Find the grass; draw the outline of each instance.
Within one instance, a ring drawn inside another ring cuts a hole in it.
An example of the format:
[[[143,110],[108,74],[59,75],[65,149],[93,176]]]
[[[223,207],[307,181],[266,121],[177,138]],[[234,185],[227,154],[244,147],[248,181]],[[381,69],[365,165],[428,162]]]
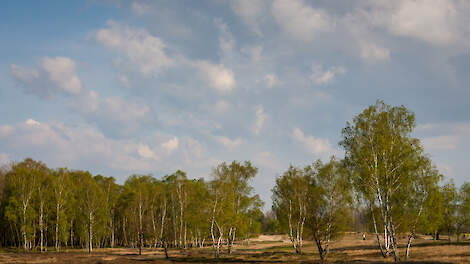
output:
[[[1,249],[0,254],[0,263],[93,263],[97,264],[112,263],[218,263],[226,262],[231,263],[321,263],[313,243],[306,241],[302,255],[295,254],[294,250],[287,241],[273,240],[275,241],[253,241],[248,244],[244,243],[236,245],[232,255],[227,255],[224,249],[221,253],[220,259],[214,260],[213,253],[210,247],[184,250],[174,249],[169,250],[170,259],[165,259],[162,249],[144,249],[141,256],[137,255],[138,250],[125,248],[105,249],[96,249],[91,255],[84,250],[75,249],[59,252],[51,252],[41,253],[37,252],[25,253],[20,250],[12,249]],[[470,242],[450,243],[446,241],[433,241],[422,239],[416,239],[411,250],[411,257],[407,263],[470,263]],[[384,259],[376,248],[376,243],[372,236],[363,241],[359,235],[349,235],[331,243],[331,252],[328,258],[328,263],[390,263],[394,261],[392,257]],[[399,247],[399,254],[404,255],[405,247]],[[401,239],[400,244],[405,245],[406,241]]]

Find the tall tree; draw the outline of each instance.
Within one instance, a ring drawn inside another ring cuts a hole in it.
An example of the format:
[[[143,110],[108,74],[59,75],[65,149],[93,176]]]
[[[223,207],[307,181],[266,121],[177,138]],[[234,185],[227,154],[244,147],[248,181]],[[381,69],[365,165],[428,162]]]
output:
[[[379,100],[375,105],[370,106],[354,118],[352,124],[348,122],[346,128],[342,129],[343,139],[340,143],[345,149],[345,159],[348,165],[357,172],[353,174],[354,184],[358,192],[362,194],[371,205],[376,205],[379,209],[381,222],[384,227],[386,248],[384,252],[378,235],[378,244],[384,258],[389,254],[388,245],[390,245],[395,261],[399,261],[398,248],[396,236],[396,224],[393,213],[396,207],[405,202],[409,198],[405,193],[415,178],[412,169],[417,156],[421,154],[421,148],[418,140],[410,136],[415,124],[415,115],[403,106],[393,107]],[[404,201],[396,198],[406,199]]]
[[[78,176],[79,184],[80,201],[82,216],[84,220],[86,227],[87,241],[88,241],[87,245],[89,253],[93,252],[94,243],[94,239],[96,236],[98,227],[100,227],[101,217],[105,208],[103,205],[104,195],[103,191],[98,184],[93,178],[89,172],[77,171],[76,170],[75,175]]]
[[[329,252],[329,245],[331,240],[341,234],[348,226],[351,215],[350,209],[352,204],[352,189],[348,179],[348,174],[345,170],[344,166],[332,156],[328,163],[324,164],[319,160],[314,163],[312,167],[307,167],[305,172],[309,174],[310,179],[307,207],[307,223],[317,247],[320,257],[322,261],[326,259]]]
[[[272,191],[273,206],[272,208],[283,229],[287,230],[290,241],[297,254],[301,254],[302,252],[304,228],[307,217],[307,206],[309,199],[309,190],[312,183],[312,179],[309,174],[302,170],[291,165],[288,170],[284,172],[282,176],[276,178],[275,186]]]
[[[24,250],[26,250],[30,248],[32,244],[30,240],[33,231],[31,226],[29,223],[35,212],[31,206],[33,197],[36,190],[36,184],[41,175],[47,173],[48,169],[45,164],[33,160],[29,158],[21,162],[13,165],[7,176],[7,182],[11,194],[9,198],[7,211],[9,220],[15,222],[20,222]]]
[[[462,231],[463,227],[468,226],[466,227],[470,227],[470,182],[466,182],[459,188],[458,199],[457,211],[456,218],[456,225],[457,242],[459,242],[460,235]]]
[[[67,223],[67,219],[65,217],[65,207],[69,197],[70,191],[69,193],[70,178],[69,171],[65,168],[60,168],[54,171],[52,179],[52,187],[54,200],[55,222],[55,249],[59,250],[60,246],[61,236],[64,236],[65,227]]]
[[[139,255],[143,254],[142,253],[142,249],[144,246],[144,219],[150,207],[150,201],[151,197],[152,187],[154,183],[154,178],[148,175],[132,175],[127,180],[124,185],[124,193],[128,195],[129,199],[129,205],[136,213],[137,219],[138,235],[138,239]]]

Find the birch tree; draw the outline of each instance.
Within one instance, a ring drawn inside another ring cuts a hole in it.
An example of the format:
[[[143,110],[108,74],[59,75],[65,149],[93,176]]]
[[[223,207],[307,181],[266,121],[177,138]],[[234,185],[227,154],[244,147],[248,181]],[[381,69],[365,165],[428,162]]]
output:
[[[349,209],[352,207],[352,197],[351,193],[352,189],[348,179],[348,175],[340,162],[333,156],[328,163],[324,164],[319,160],[305,170],[309,175],[310,180],[307,204],[307,225],[316,244],[320,257],[322,261],[326,260],[329,250],[330,241],[340,235],[348,225],[351,218],[351,213]]]
[[[6,175],[7,179],[7,183],[10,188],[11,195],[10,195],[7,207],[7,216],[10,221],[20,222],[21,230],[21,234],[24,250],[28,250],[31,246],[30,238],[33,231],[30,224],[32,216],[34,215],[34,211],[31,205],[32,205],[37,181],[42,174],[47,173],[48,169],[45,164],[33,160],[28,158],[18,164],[14,164],[8,174]]]
[[[51,189],[52,176],[50,172],[39,175],[36,187],[36,192],[35,199],[37,202],[38,225],[40,234],[39,237],[39,244],[40,250],[42,253],[47,245],[47,241],[45,240],[46,234],[46,220],[50,212],[49,211],[50,204],[53,199]]]
[[[79,177],[80,182],[79,183],[80,202],[82,215],[85,223],[86,223],[87,247],[90,254],[93,250],[94,244],[94,239],[96,236],[97,230],[100,225],[101,220],[100,216],[102,215],[104,207],[103,206],[104,195],[102,190],[96,181],[92,177],[90,173],[86,172],[78,171],[74,173]]]
[[[379,248],[384,258],[390,254],[389,245],[394,256],[395,261],[399,261],[398,248],[396,234],[396,226],[393,213],[394,209],[408,199],[406,195],[402,195],[415,178],[413,172],[410,168],[415,157],[421,153],[421,148],[418,140],[410,136],[415,124],[415,115],[403,106],[397,107],[392,107],[378,100],[375,105],[370,106],[354,118],[352,124],[348,123],[342,131],[343,139],[339,144],[345,148],[345,159],[348,165],[357,172],[354,176],[354,184],[358,192],[362,194],[371,205],[377,205],[380,213],[380,220],[384,227],[385,241],[385,251],[376,232]],[[397,200],[398,197],[406,200]]]
[[[276,215],[282,227],[287,230],[288,235],[293,247],[297,254],[301,254],[303,244],[304,228],[307,217],[307,206],[309,199],[309,187],[312,183],[312,178],[302,170],[291,165],[288,170],[284,172],[282,176],[276,178],[275,186],[272,191],[273,193],[273,211]]]
[[[147,175],[132,175],[127,180],[124,185],[124,191],[129,197],[129,204],[135,211],[137,215],[138,241],[139,255],[143,254],[142,253],[142,249],[144,246],[144,218],[148,211],[150,202],[152,187],[154,180],[151,176]]]
[[[455,227],[456,227],[457,242],[459,242],[460,235],[463,230],[462,230],[465,226],[470,227],[470,184],[469,182],[465,182],[459,189],[457,210],[456,223]]]
[[[69,195],[70,176],[68,170],[64,168],[60,168],[54,171],[52,179],[52,188],[54,200],[55,222],[55,249],[58,251],[60,247],[61,236],[63,236],[63,229],[65,232],[65,227],[67,223],[67,219],[65,217],[65,208]]]
[[[403,205],[401,209],[403,211],[407,221],[403,221],[402,225],[408,233],[408,240],[405,254],[405,258],[408,258],[410,254],[411,245],[414,238],[419,224],[424,224],[428,228],[434,226],[438,226],[440,221],[434,216],[440,212],[438,212],[436,206],[439,202],[440,195],[439,182],[443,177],[432,164],[430,159],[421,155],[416,162],[415,175],[414,181],[407,187],[411,188],[406,192],[408,199]]]

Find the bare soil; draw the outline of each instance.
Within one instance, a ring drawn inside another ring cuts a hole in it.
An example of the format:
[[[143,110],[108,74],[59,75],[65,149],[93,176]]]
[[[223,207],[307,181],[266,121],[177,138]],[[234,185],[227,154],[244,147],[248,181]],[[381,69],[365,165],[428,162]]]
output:
[[[211,247],[201,248],[194,248],[185,250],[173,249],[169,250],[170,259],[165,259],[162,249],[144,249],[143,254],[139,256],[137,249],[122,248],[110,249],[95,249],[91,255],[85,250],[71,249],[60,252],[52,252],[42,253],[36,252],[24,253],[15,249],[5,250],[0,253],[0,263],[91,263],[95,264],[102,263],[216,263],[224,262],[239,263],[320,263],[316,248],[312,242],[306,241],[302,255],[296,255],[285,236],[269,236],[263,235],[258,238],[240,242],[236,245],[233,253],[229,257],[224,249],[219,260],[214,260]],[[407,263],[470,263],[470,240],[458,243],[450,243],[444,240],[434,241],[424,236],[416,239],[411,250],[411,256]],[[394,261],[392,257],[385,259],[380,255],[373,236],[369,236],[364,242],[360,234],[350,234],[332,243],[330,255],[328,257],[328,263],[389,263]],[[406,248],[402,247],[398,250],[403,257]],[[403,237],[399,243],[404,246],[407,242]]]

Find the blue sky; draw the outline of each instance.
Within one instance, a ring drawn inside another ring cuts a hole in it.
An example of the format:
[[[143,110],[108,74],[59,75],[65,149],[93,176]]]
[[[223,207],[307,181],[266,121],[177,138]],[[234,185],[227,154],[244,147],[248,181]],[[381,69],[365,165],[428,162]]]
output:
[[[260,170],[253,183],[256,190],[269,205],[274,178],[291,164],[303,166],[319,158],[326,159],[333,154],[341,157],[343,152],[338,145],[341,129],[357,114],[380,98],[390,105],[404,105],[416,114],[417,125],[414,135],[422,140],[425,150],[445,176],[459,184],[469,180],[468,156],[470,128],[470,3],[466,1],[331,1],[281,0],[195,1],[4,1],[0,13],[0,164],[29,157],[46,162],[49,166],[89,170],[93,173],[116,177],[121,184],[132,173],[151,173],[158,177],[179,169],[187,171],[189,176],[210,178],[211,169],[222,161],[251,160]]]

